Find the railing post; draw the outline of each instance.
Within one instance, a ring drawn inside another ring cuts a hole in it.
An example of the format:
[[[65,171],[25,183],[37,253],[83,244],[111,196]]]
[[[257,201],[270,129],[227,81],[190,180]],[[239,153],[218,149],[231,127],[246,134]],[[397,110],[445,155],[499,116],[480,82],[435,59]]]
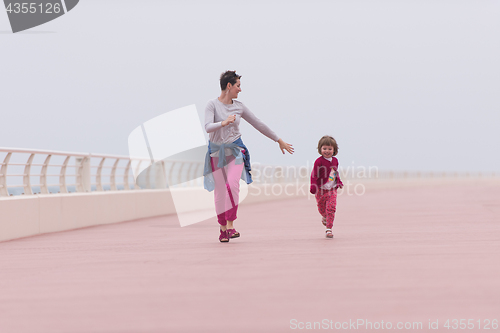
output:
[[[165,163],[164,161],[161,161],[160,166],[157,168],[155,178],[155,188],[158,189],[163,189],[167,188],[166,174]]]
[[[116,171],[118,164],[120,160],[118,157],[113,165],[112,170],[110,176],[110,190],[117,190],[116,183]]]
[[[28,159],[27,163],[26,163],[24,171],[23,180],[24,194],[27,195],[32,195],[33,193],[31,186],[30,175],[30,171],[32,162],[35,155],[33,152]]]
[[[132,160],[130,159],[126,166],[123,177],[124,189],[124,190],[128,190],[130,189],[129,182],[129,174],[132,162]]]
[[[174,167],[176,164],[176,162],[172,162],[171,169],[170,167],[168,175],[166,175],[168,184],[169,184],[169,187],[172,183],[173,185],[173,173]]]
[[[194,182],[194,179],[192,179],[191,174],[193,169],[195,169],[194,166],[195,166],[194,162],[190,162],[189,165],[187,172],[186,181],[187,186],[193,186]]]
[[[177,177],[176,181],[179,186],[181,183],[182,177],[181,173],[185,165],[185,162],[181,162],[181,164],[178,171],[177,176]]]
[[[91,157],[89,156],[84,158],[81,170],[82,174],[82,185],[85,192],[91,192]]]
[[[65,159],[61,168],[59,179],[60,186],[59,184],[60,191],[58,192],[63,193],[68,193],[67,187],[66,184],[66,171],[68,163],[71,157],[72,156],[67,156]]]
[[[47,169],[52,155],[48,155],[45,160],[41,170],[40,183],[41,184],[40,188],[40,192],[43,194],[49,194],[49,192],[47,182]]]
[[[273,183],[283,183],[284,181],[284,174],[283,167],[279,166],[277,167],[275,167],[273,175]]]
[[[151,167],[148,167],[146,173],[146,189],[152,189],[150,178],[151,178]]]
[[[0,171],[0,196],[9,196],[7,185],[7,174],[8,164],[12,154],[10,151],[5,157]]]
[[[202,175],[204,170],[204,165],[201,163],[199,163],[196,168],[195,171],[195,175],[194,173],[193,178],[195,178],[194,186],[198,186],[198,182],[196,180],[200,177],[195,177],[200,174],[200,171]],[[200,170],[198,169],[202,169]]]
[[[134,181],[134,190],[139,190],[140,188],[140,186],[138,186],[136,177],[138,177],[141,163],[142,163],[142,160],[139,160],[135,170]]]
[[[77,183],[76,187],[78,192],[91,192],[91,183],[90,156],[87,157],[75,157],[75,166],[77,169]]]
[[[105,157],[102,157],[101,161],[97,169],[96,178],[96,191],[102,191],[104,190],[102,184],[102,170],[104,163],[106,159]]]

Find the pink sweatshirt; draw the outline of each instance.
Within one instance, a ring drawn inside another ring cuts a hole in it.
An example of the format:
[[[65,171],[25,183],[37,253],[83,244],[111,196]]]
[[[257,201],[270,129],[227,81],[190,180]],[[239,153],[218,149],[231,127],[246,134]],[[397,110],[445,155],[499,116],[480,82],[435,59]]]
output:
[[[328,182],[329,174],[330,176],[331,168],[333,167],[337,175],[335,189],[343,185],[338,172],[338,167],[339,163],[336,157],[332,157],[332,161],[331,162],[326,159],[321,155],[315,162],[311,175],[311,182],[310,193],[315,194],[322,186]]]

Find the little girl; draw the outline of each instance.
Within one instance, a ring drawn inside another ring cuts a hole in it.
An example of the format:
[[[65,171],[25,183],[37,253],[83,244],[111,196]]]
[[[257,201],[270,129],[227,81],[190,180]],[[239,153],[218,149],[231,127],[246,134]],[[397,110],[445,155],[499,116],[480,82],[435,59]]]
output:
[[[321,156],[315,162],[311,175],[311,182],[310,193],[315,195],[319,212],[322,217],[322,222],[326,227],[326,238],[333,238],[332,229],[336,210],[337,188],[342,188],[343,184],[339,177],[338,166],[338,161],[336,157],[338,150],[338,146],[336,141],[333,137],[325,135],[320,140],[318,144],[318,151]]]

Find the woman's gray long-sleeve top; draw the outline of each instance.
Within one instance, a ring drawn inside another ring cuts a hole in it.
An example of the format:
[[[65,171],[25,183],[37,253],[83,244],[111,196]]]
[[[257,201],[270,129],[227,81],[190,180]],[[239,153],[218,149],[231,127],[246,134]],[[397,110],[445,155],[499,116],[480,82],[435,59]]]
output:
[[[250,124],[256,129],[266,136],[276,142],[280,139],[275,132],[274,132],[258,118],[242,103],[236,100],[233,100],[233,104],[225,104],[221,102],[217,98],[208,102],[205,111],[205,129],[209,135],[209,140],[217,144],[227,143],[231,143],[241,137],[239,126],[241,118],[245,119]],[[229,115],[236,115],[236,119],[233,123],[223,127],[222,125],[222,121],[226,120]],[[218,157],[218,152],[211,153],[211,157]],[[226,156],[231,155],[231,151],[226,148]]]

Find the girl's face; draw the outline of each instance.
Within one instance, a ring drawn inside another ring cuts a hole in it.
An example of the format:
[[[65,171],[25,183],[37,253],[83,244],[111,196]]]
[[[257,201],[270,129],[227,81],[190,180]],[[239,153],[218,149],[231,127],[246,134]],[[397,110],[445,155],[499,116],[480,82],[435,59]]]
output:
[[[237,79],[236,83],[234,85],[230,85],[230,87],[226,88],[229,91],[227,92],[228,96],[232,99],[234,99],[238,98],[238,95],[241,91],[241,86],[240,79]]]
[[[329,158],[333,156],[334,150],[333,146],[327,146],[325,145],[321,147],[321,155],[326,158]]]

